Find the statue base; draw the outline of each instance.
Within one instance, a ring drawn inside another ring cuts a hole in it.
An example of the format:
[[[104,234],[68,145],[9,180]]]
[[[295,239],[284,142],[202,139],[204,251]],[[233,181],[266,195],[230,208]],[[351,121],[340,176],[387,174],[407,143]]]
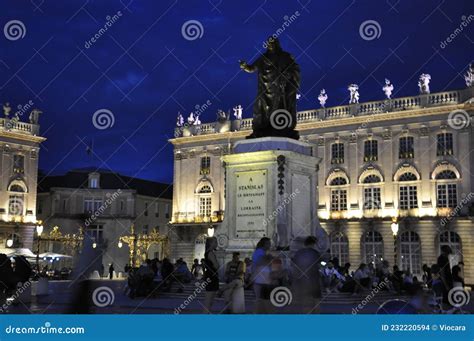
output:
[[[290,253],[301,248],[305,238],[311,235],[319,237],[327,244],[327,237],[318,220],[317,211],[318,204],[317,181],[318,165],[321,159],[314,156],[313,145],[289,138],[277,137],[265,137],[240,141],[235,144],[234,153],[223,157],[226,175],[225,219],[216,231],[219,247],[225,254],[225,258],[229,259],[232,252],[241,252],[241,258],[250,256],[259,240],[263,237],[271,238],[274,250],[286,250]]]

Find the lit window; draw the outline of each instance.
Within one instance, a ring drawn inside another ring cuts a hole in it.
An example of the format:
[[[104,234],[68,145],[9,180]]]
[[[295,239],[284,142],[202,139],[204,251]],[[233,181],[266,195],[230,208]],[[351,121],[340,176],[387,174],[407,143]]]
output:
[[[378,187],[373,187],[371,188],[364,188],[364,208],[365,210],[369,210],[380,209],[381,207],[381,189]]]
[[[86,230],[86,234],[92,241],[97,243],[98,244],[102,244],[104,241],[103,237],[104,233],[104,230],[103,225],[89,225]]]
[[[437,135],[437,156],[453,155],[453,134],[451,133],[442,133]]]
[[[413,209],[418,207],[417,190],[417,186],[400,186],[399,193],[399,208],[403,210]]]
[[[19,216],[23,215],[24,207],[23,195],[10,195],[9,198],[9,215],[12,215]]]
[[[200,216],[205,217],[210,217],[211,215],[211,198],[209,197],[200,197],[199,200],[199,212]]]
[[[364,142],[364,160],[365,162],[376,161],[378,160],[378,145],[376,140],[369,140]]]
[[[411,135],[406,137],[401,137],[399,140],[399,158],[402,159],[407,159],[414,158],[414,139]]]
[[[376,231],[372,230],[367,232],[363,235],[364,258],[366,264],[371,263],[376,263],[383,258],[383,253],[384,249],[383,244],[383,238],[381,234]]]
[[[344,144],[342,143],[335,143],[331,145],[331,163],[334,164],[339,164],[344,163]]]
[[[462,261],[462,248],[461,239],[459,235],[455,232],[453,231],[445,231],[439,234],[439,245],[438,252],[440,252],[441,247],[445,245],[450,247],[451,248],[453,252],[452,257],[457,259],[453,259],[453,264],[457,264],[460,261]]]
[[[331,190],[331,210],[334,211],[340,211],[347,210],[347,191],[344,189],[333,189],[335,190]]]
[[[210,169],[211,159],[209,156],[205,156],[201,158],[201,164],[200,173],[201,175],[210,174]]]
[[[437,187],[437,207],[442,208],[455,208],[457,205],[457,185],[455,184],[438,184]]]
[[[24,172],[24,156],[22,155],[14,155],[13,162],[13,172],[16,173],[23,174]]]
[[[369,174],[371,175],[366,176],[363,181],[364,184],[378,183],[382,182],[380,177],[374,174]]]
[[[90,178],[89,187],[92,188],[96,188],[100,187],[98,185],[98,179],[96,178]]]
[[[84,202],[84,213],[93,214],[91,213],[97,212],[102,205],[102,200],[100,199],[85,199]]]
[[[349,245],[347,237],[341,232],[336,232],[330,235],[330,249],[331,257],[337,257],[339,260],[341,265],[347,263],[349,260]]]
[[[421,247],[420,240],[418,234],[412,231],[406,231],[400,235],[400,246],[401,268],[404,271],[408,271],[407,270],[416,275],[419,275],[421,272]]]

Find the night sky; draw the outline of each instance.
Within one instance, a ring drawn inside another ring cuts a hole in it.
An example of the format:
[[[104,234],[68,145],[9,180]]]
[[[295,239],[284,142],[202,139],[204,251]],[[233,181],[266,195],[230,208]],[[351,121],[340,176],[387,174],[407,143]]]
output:
[[[431,73],[431,92],[463,88],[465,84],[462,75],[473,58],[474,26],[474,4],[472,0],[393,0],[351,1],[347,0],[249,1],[198,0],[190,1],[158,0],[139,0],[104,1],[0,0],[0,103],[10,102],[14,109],[31,101],[44,112],[40,119],[42,135],[48,139],[43,145],[40,156],[40,168],[47,174],[60,174],[74,168],[94,166],[145,179],[172,182],[172,147],[167,139],[172,138],[178,110],[186,116],[197,106],[210,101],[211,105],[200,117],[203,122],[215,121],[217,109],[228,110],[240,103],[244,108],[244,117],[251,117],[252,103],[256,94],[256,77],[239,70],[238,59],[250,61],[263,51],[262,42],[284,25],[285,29],[279,37],[283,48],[294,55],[301,68],[302,82],[298,111],[319,107],[317,99],[320,89],[325,88],[329,96],[327,106],[346,104],[348,100],[347,84],[359,83],[361,102],[385,98],[381,89],[387,76],[395,86],[394,97],[417,95],[417,80],[421,73]],[[114,117],[113,126],[105,129],[95,128],[92,115],[99,109],[108,109]],[[189,20],[196,20],[203,27],[197,36],[182,36],[182,25]],[[2,29],[12,20],[19,20],[26,29],[17,36]],[[368,19],[377,22],[375,36],[362,36],[359,29]],[[93,142],[93,157],[89,156],[85,148]],[[108,28],[104,34],[98,33],[105,24]],[[453,34],[452,42],[442,43]],[[462,26],[462,33],[453,32]],[[99,38],[91,42],[96,33]]]

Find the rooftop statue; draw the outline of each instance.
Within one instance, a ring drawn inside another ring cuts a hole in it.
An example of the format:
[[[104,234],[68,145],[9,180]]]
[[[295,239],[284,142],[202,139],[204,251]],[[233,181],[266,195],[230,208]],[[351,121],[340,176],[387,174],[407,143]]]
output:
[[[357,84],[350,84],[348,87],[348,89],[350,93],[350,97],[349,104],[354,104],[359,103],[359,97],[360,99],[359,91],[358,93],[359,88]]]
[[[468,69],[464,77],[465,78],[466,86],[469,87],[470,87],[474,86],[474,68],[473,64],[470,64]]]
[[[235,119],[237,120],[241,120],[243,115],[243,108],[239,103],[239,105],[233,108],[234,114]]]
[[[429,85],[431,78],[432,77],[428,74],[421,74],[419,78],[419,80],[418,85],[420,90],[420,94],[428,94],[430,93],[430,89]]]
[[[39,122],[39,117],[43,112],[41,110],[37,109],[33,109],[30,114],[29,116],[29,120],[31,124],[38,124]]]
[[[393,93],[394,88],[393,83],[392,85],[389,79],[385,79],[385,84],[382,89],[384,92],[387,98],[387,99],[391,99],[392,91]]]
[[[328,96],[325,89],[322,89],[318,97],[319,102],[322,108],[325,108],[325,105],[328,98]]]
[[[178,127],[183,127],[184,125],[184,118],[180,112],[178,112],[177,120],[176,125]]]
[[[267,42],[267,51],[251,64],[248,64],[244,61],[240,61],[240,68],[249,73],[258,72],[258,89],[256,98],[253,109],[253,133],[246,138],[254,138],[270,136],[278,136],[299,139],[299,134],[295,129],[297,121],[296,118],[296,97],[300,84],[300,69],[293,56],[282,49],[278,39],[270,37]]]
[[[11,111],[11,108],[9,103],[8,102],[3,105],[3,111],[6,118],[8,118]]]

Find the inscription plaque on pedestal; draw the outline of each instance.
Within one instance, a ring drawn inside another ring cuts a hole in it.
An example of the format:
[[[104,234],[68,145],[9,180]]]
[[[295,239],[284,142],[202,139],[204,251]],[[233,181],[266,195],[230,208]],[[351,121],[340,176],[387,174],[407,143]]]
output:
[[[235,192],[236,214],[236,238],[260,238],[267,235],[266,225],[264,222],[266,218],[267,186],[267,170],[258,170],[254,171],[246,171],[236,172],[236,194]]]

